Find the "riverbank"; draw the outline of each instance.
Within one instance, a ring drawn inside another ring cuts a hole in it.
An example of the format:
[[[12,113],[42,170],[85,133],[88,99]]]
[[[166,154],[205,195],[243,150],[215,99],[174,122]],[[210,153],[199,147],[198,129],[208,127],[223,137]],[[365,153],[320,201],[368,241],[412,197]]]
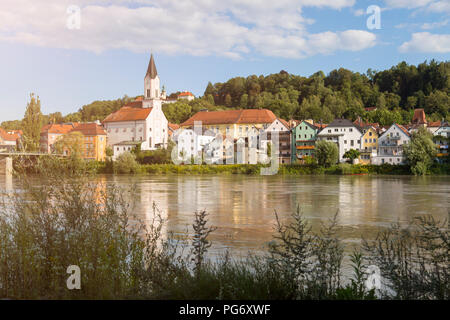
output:
[[[308,165],[295,164],[291,165],[280,165],[277,172],[278,175],[364,175],[368,174],[373,175],[412,175],[410,167],[406,165],[392,165],[388,164],[380,165],[362,165],[338,164],[327,168],[316,165]],[[137,172],[141,174],[193,174],[197,175],[210,174],[231,174],[260,175],[261,169],[268,166],[258,164],[254,165],[246,164],[222,165],[185,165],[163,164],[147,164],[145,165],[139,165]],[[450,175],[450,164],[434,164],[430,169],[428,175]],[[97,173],[114,173],[113,163],[93,163],[91,164]]]

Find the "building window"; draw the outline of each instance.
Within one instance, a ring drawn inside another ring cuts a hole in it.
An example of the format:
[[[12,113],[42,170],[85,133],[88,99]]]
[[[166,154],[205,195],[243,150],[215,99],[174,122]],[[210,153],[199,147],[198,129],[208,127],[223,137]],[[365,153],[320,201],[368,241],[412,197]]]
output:
[[[344,140],[344,144],[347,144],[347,140]]]
[[[350,127],[349,132],[352,132],[354,130],[351,128]]]
[[[147,89],[147,97],[150,98],[150,89]]]

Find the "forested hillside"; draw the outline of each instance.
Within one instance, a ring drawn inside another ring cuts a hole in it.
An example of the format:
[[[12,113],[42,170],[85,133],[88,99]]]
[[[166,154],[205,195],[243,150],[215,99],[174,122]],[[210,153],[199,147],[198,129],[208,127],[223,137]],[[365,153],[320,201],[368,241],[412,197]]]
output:
[[[415,66],[402,62],[388,70],[380,71],[368,70],[364,75],[342,68],[331,72],[327,75],[320,71],[308,77],[290,74],[285,71],[265,76],[235,77],[224,83],[209,83],[202,97],[189,102],[184,100],[162,106],[169,122],[180,123],[202,109],[214,110],[244,108],[266,108],[272,110],[276,115],[285,119],[313,119],[317,121],[329,122],[336,118],[344,117],[353,120],[358,116],[371,122],[377,122],[383,125],[389,125],[394,122],[407,123],[411,120],[413,109],[424,108],[428,119],[434,121],[445,119],[450,120],[450,62],[437,62],[433,60]],[[103,120],[108,115],[135,98],[125,96],[116,100],[96,101],[82,107],[76,112],[64,116],[59,112],[43,116],[43,123]],[[6,129],[19,129],[22,121],[5,121],[1,126]],[[377,107],[377,111],[366,111],[365,108]]]
[[[450,94],[450,62],[437,62],[433,60],[429,63],[425,62],[416,66],[403,62],[387,70],[378,72],[369,69],[366,74],[357,73],[344,69],[334,70],[327,75],[320,71],[307,78],[290,74],[284,71],[266,76],[259,76],[253,75],[246,78],[240,77],[233,78],[224,83],[209,83],[205,91],[205,99],[217,105],[223,105],[230,108],[266,108],[271,110],[280,117],[287,119],[293,118],[302,119],[310,118],[327,122],[339,117],[354,119],[359,115],[369,120],[387,124],[394,122],[408,122],[411,118],[411,111],[415,108],[424,108],[429,120],[439,120],[443,118],[449,118]],[[363,108],[378,107],[376,112],[366,112]]]

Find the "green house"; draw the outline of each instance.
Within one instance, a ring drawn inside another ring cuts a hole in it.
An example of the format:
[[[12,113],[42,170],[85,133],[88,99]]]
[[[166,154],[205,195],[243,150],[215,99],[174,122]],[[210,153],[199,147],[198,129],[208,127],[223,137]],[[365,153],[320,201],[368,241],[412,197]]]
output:
[[[291,142],[292,149],[291,154],[291,163],[296,163],[304,159],[305,156],[314,156],[314,153],[316,138],[319,128],[312,124],[306,121],[303,121],[291,130],[292,137]]]

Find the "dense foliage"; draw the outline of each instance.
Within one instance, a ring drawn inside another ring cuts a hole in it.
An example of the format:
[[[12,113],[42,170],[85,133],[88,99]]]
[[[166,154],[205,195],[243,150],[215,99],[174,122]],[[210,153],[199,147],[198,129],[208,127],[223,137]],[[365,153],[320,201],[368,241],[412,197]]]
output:
[[[445,118],[449,119],[450,94],[450,62],[437,62],[433,60],[415,66],[402,62],[388,70],[380,71],[368,70],[366,74],[357,73],[342,68],[332,71],[327,75],[320,71],[308,77],[297,76],[284,71],[266,76],[235,77],[224,83],[209,83],[204,94],[204,98],[215,103],[230,108],[266,108],[272,110],[276,115],[286,119],[312,119],[319,121],[329,122],[336,118],[342,117],[355,120],[358,115],[367,120],[389,126],[392,122],[405,123],[410,121],[412,117],[411,111],[415,108],[424,108],[430,119],[436,121]],[[364,108],[377,107],[376,111],[367,112]]]
[[[419,130],[413,133],[410,142],[403,147],[403,150],[407,161],[411,168],[412,173],[416,175],[426,175],[433,162],[437,153],[437,148],[435,144],[432,139],[433,135],[424,128],[420,128]]]
[[[319,164],[319,165],[323,166],[328,167],[337,163],[339,159],[339,151],[337,146],[336,143],[330,141],[320,140],[316,142],[315,153],[315,155]]]

